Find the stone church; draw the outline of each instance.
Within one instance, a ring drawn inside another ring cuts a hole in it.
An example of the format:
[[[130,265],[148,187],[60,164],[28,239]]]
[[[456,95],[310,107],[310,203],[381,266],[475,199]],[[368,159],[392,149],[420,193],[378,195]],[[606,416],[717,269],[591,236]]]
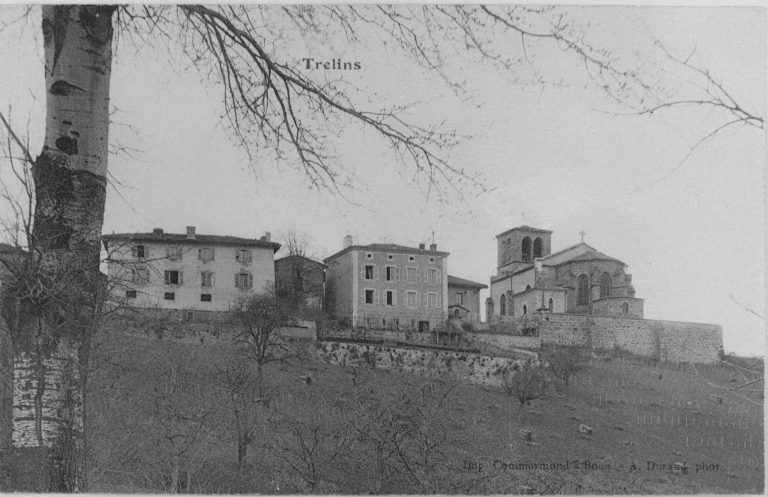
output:
[[[525,226],[519,226],[497,235],[498,258],[496,275],[490,278],[490,296],[486,301],[486,308],[489,321],[498,320],[502,316],[522,316],[535,313],[564,313],[643,318],[643,300],[635,297],[635,291],[631,283],[631,275],[626,273],[627,265],[582,242],[551,254],[551,231]]]

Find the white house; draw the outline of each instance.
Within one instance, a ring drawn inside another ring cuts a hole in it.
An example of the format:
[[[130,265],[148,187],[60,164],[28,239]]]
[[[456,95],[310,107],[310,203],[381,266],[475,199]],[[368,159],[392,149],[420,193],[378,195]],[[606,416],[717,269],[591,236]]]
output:
[[[266,290],[274,281],[274,254],[281,246],[277,243],[271,242],[269,233],[259,239],[250,239],[227,236],[195,234],[195,227],[187,227],[187,234],[169,234],[158,228],[149,233],[131,233],[104,235],[102,240],[108,255],[108,272],[112,286],[113,297],[135,307],[225,311],[245,295]]]

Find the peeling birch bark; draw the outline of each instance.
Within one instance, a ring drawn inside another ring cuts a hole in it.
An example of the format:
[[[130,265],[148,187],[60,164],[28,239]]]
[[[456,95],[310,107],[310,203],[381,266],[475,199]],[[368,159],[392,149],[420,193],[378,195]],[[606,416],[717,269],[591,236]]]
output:
[[[98,324],[101,294],[104,284],[99,269],[100,239],[105,205],[109,119],[109,94],[113,35],[112,18],[117,6],[101,5],[43,5],[42,25],[45,53],[46,107],[46,134],[43,148],[32,167],[36,204],[27,271],[15,276],[25,290],[3,295],[3,316],[8,324],[13,348],[13,379],[11,489],[36,492],[75,492],[87,490],[85,478],[84,415],[85,389],[91,333]]]

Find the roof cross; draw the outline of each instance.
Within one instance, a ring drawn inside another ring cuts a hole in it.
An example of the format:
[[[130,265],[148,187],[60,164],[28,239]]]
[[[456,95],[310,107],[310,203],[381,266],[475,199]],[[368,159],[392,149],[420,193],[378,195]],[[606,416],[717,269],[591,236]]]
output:
[[[586,233],[586,232],[582,230],[578,233],[581,235],[581,241],[583,244],[584,240],[584,237]]]

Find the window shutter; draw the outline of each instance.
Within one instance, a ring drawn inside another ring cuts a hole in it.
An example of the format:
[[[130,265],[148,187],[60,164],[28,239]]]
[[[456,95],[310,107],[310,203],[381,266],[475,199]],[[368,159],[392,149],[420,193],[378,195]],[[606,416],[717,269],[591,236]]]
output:
[[[438,309],[442,307],[441,302],[441,295],[439,292],[436,297],[436,308],[438,308]]]
[[[251,250],[247,250],[245,256],[246,254],[247,262],[250,263],[252,262],[252,252]]]
[[[170,284],[170,272],[169,270],[165,270],[164,272],[165,282],[166,285]]]
[[[360,301],[361,303],[365,303],[365,289],[361,289],[360,292]]]
[[[394,267],[395,279],[396,281],[400,281],[400,269],[401,268],[397,267],[395,269]]]
[[[137,257],[137,248],[134,246],[132,246],[131,249],[131,253],[132,257]]]
[[[441,278],[442,272],[439,268],[437,271],[436,269],[437,278],[437,282],[438,284],[441,283]]]
[[[375,265],[373,266],[374,270],[374,280],[378,280],[379,278],[379,266]]]
[[[420,295],[417,291],[415,296],[416,298],[415,306],[417,309],[420,305]]]
[[[235,273],[234,284],[236,288],[238,287],[239,275],[238,273]]]
[[[215,286],[215,273],[211,272],[210,275],[210,283],[211,287]]]
[[[203,287],[205,282],[205,274],[206,273],[202,272],[200,273],[199,274],[199,282],[198,282],[201,287]]]
[[[374,303],[378,305],[379,303],[380,305],[380,299],[379,290],[374,290]]]
[[[184,282],[183,271],[179,271],[178,282],[179,280],[179,285],[183,285]]]
[[[365,265],[361,265],[360,268],[360,279],[365,279]]]
[[[236,262],[241,262],[241,252],[240,250],[236,250],[236,256],[235,258]]]
[[[211,256],[211,261],[214,261],[215,259],[215,249],[211,248],[210,250]]]
[[[166,247],[166,258],[170,258],[171,251],[170,253],[170,247]]]
[[[248,274],[248,286],[249,288],[253,288],[253,275]]]

